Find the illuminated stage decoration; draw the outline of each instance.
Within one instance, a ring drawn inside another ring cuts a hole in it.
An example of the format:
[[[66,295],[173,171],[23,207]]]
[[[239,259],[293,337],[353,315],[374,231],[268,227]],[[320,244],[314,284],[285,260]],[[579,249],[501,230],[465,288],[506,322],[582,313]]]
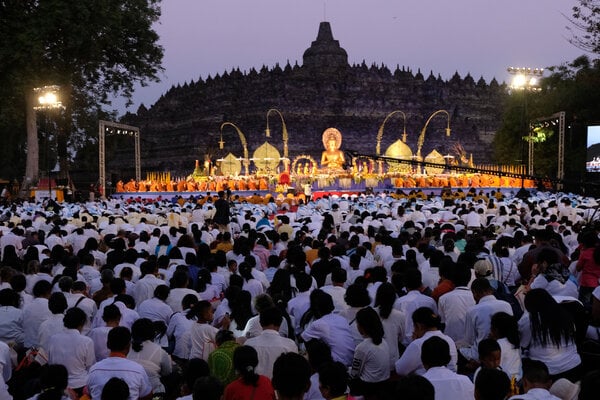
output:
[[[342,135],[340,131],[335,128],[328,128],[323,132],[322,141],[325,149],[322,153],[321,164],[321,168],[331,170],[341,170],[345,161],[344,153],[340,149],[342,142]]]
[[[429,163],[433,163],[443,165],[445,164],[445,158],[435,149],[426,156],[424,161]],[[443,173],[444,169],[443,167],[438,168],[436,167],[426,167],[425,170],[428,175],[434,175]]]
[[[235,176],[240,174],[242,167],[240,160],[236,156],[230,153],[221,161],[220,168],[222,175],[231,175]]]
[[[398,140],[388,147],[385,152],[384,156],[404,160],[413,160],[413,155],[412,151],[406,143],[401,140]],[[407,164],[399,163],[387,163],[388,167],[388,172],[393,173],[408,173],[412,171],[412,166]]]
[[[252,159],[257,169],[257,174],[266,174],[275,172],[281,160],[280,153],[276,147],[266,141],[255,150],[253,154]]]
[[[302,154],[295,157],[292,162],[291,167],[291,171],[290,171],[292,175],[309,175],[313,173],[316,169],[317,163],[311,155]]]

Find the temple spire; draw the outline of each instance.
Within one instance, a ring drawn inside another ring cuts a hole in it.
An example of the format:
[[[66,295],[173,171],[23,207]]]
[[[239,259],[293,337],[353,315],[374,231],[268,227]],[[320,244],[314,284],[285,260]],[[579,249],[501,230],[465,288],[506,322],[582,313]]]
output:
[[[312,42],[311,46],[304,52],[303,59],[303,66],[311,68],[315,67],[321,69],[336,69],[348,67],[348,57],[346,51],[340,47],[339,42],[334,39],[329,22],[324,21],[320,23],[318,34],[316,40]]]

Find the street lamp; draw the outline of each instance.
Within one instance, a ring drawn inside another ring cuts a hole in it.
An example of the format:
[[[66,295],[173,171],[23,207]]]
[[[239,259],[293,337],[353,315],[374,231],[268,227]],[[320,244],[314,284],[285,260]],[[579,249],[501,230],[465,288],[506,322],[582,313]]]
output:
[[[509,87],[513,90],[519,91],[523,91],[523,97],[524,107],[523,114],[525,120],[527,117],[527,99],[526,92],[536,92],[541,90],[540,85],[540,79],[543,75],[545,69],[541,68],[508,67],[507,72],[513,76]],[[528,129],[527,139],[528,143],[528,174],[532,176],[534,171],[533,166],[533,149],[534,151],[532,133],[531,129]],[[524,121],[522,121],[524,126],[529,125]]]
[[[34,92],[37,98],[37,104],[33,108],[37,111],[41,110],[46,111],[63,108],[63,104],[60,100],[60,87],[56,85],[49,85],[33,89]],[[52,199],[52,189],[50,173],[51,172],[50,161],[50,135],[47,129],[48,125],[47,117],[45,114],[44,119],[44,124],[46,128],[45,136],[46,138],[46,160],[47,168],[48,190],[48,196],[49,200]]]
[[[438,110],[433,113],[428,119],[422,129],[418,139],[417,148],[417,156],[418,160],[422,160],[421,151],[424,141],[427,128],[432,119],[437,115],[442,113],[446,115],[447,119],[447,126],[445,129],[446,135],[448,138],[451,134],[450,123],[450,115],[448,111],[441,109],[443,110]]]

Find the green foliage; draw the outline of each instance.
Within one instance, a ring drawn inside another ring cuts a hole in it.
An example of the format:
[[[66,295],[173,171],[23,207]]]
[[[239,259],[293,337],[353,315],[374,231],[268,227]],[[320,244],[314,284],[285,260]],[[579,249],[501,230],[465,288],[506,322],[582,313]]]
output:
[[[572,15],[569,19],[571,26],[567,28],[571,31],[572,35],[570,42],[581,49],[596,54],[600,54],[600,1],[596,0],[579,0],[579,5],[572,7]]]
[[[3,150],[10,154],[18,154],[17,159],[22,159],[25,149],[25,97],[35,87],[51,84],[61,85],[61,97],[66,109],[54,118],[58,125],[58,140],[60,156],[66,157],[82,147],[97,133],[97,119],[111,117],[102,107],[110,106],[109,96],[120,95],[130,99],[135,85],[159,80],[163,50],[158,44],[158,36],[152,26],[160,18],[160,0],[90,0],[80,1],[58,0],[7,0],[0,2],[0,100],[0,135],[5,138]],[[7,174],[20,174],[24,168],[18,163],[4,163],[4,158],[0,164],[0,177]]]
[[[584,168],[586,145],[586,126],[600,121],[600,59],[591,60],[586,56],[581,56],[570,62],[557,66],[548,68],[550,75],[542,80],[540,92],[516,92],[512,93],[505,108],[503,125],[496,135],[494,143],[496,162],[506,163],[518,157],[514,156],[522,146],[519,142],[524,143],[524,159],[526,163],[528,133],[527,128],[532,122],[534,149],[534,170],[536,175],[555,177],[557,172],[558,134],[558,126],[544,119],[560,111],[566,111],[565,142],[565,175],[567,179],[581,179]]]

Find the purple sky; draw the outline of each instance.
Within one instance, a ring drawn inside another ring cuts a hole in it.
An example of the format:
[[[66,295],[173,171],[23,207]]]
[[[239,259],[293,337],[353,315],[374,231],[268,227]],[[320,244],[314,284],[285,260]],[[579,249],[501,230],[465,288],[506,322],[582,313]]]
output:
[[[278,63],[283,66],[288,61],[302,63],[302,53],[316,37],[319,23],[324,20],[330,21],[334,36],[347,51],[350,63],[383,63],[393,69],[397,64],[409,67],[415,72],[419,67],[426,77],[430,70],[448,80],[457,70],[463,78],[469,72],[475,80],[482,76],[488,83],[494,76],[499,81],[509,81],[507,66],[541,68],[572,60],[584,52],[568,43],[567,19],[576,0],[512,0],[496,1],[474,0],[181,0],[163,0],[161,21],[156,28],[165,51],[163,66],[165,70],[160,83],[136,90],[130,111],[135,112],[140,104],[151,105],[173,85],[219,73],[237,67],[243,70],[264,65],[271,67]],[[122,114],[126,109],[118,98],[113,104]]]

